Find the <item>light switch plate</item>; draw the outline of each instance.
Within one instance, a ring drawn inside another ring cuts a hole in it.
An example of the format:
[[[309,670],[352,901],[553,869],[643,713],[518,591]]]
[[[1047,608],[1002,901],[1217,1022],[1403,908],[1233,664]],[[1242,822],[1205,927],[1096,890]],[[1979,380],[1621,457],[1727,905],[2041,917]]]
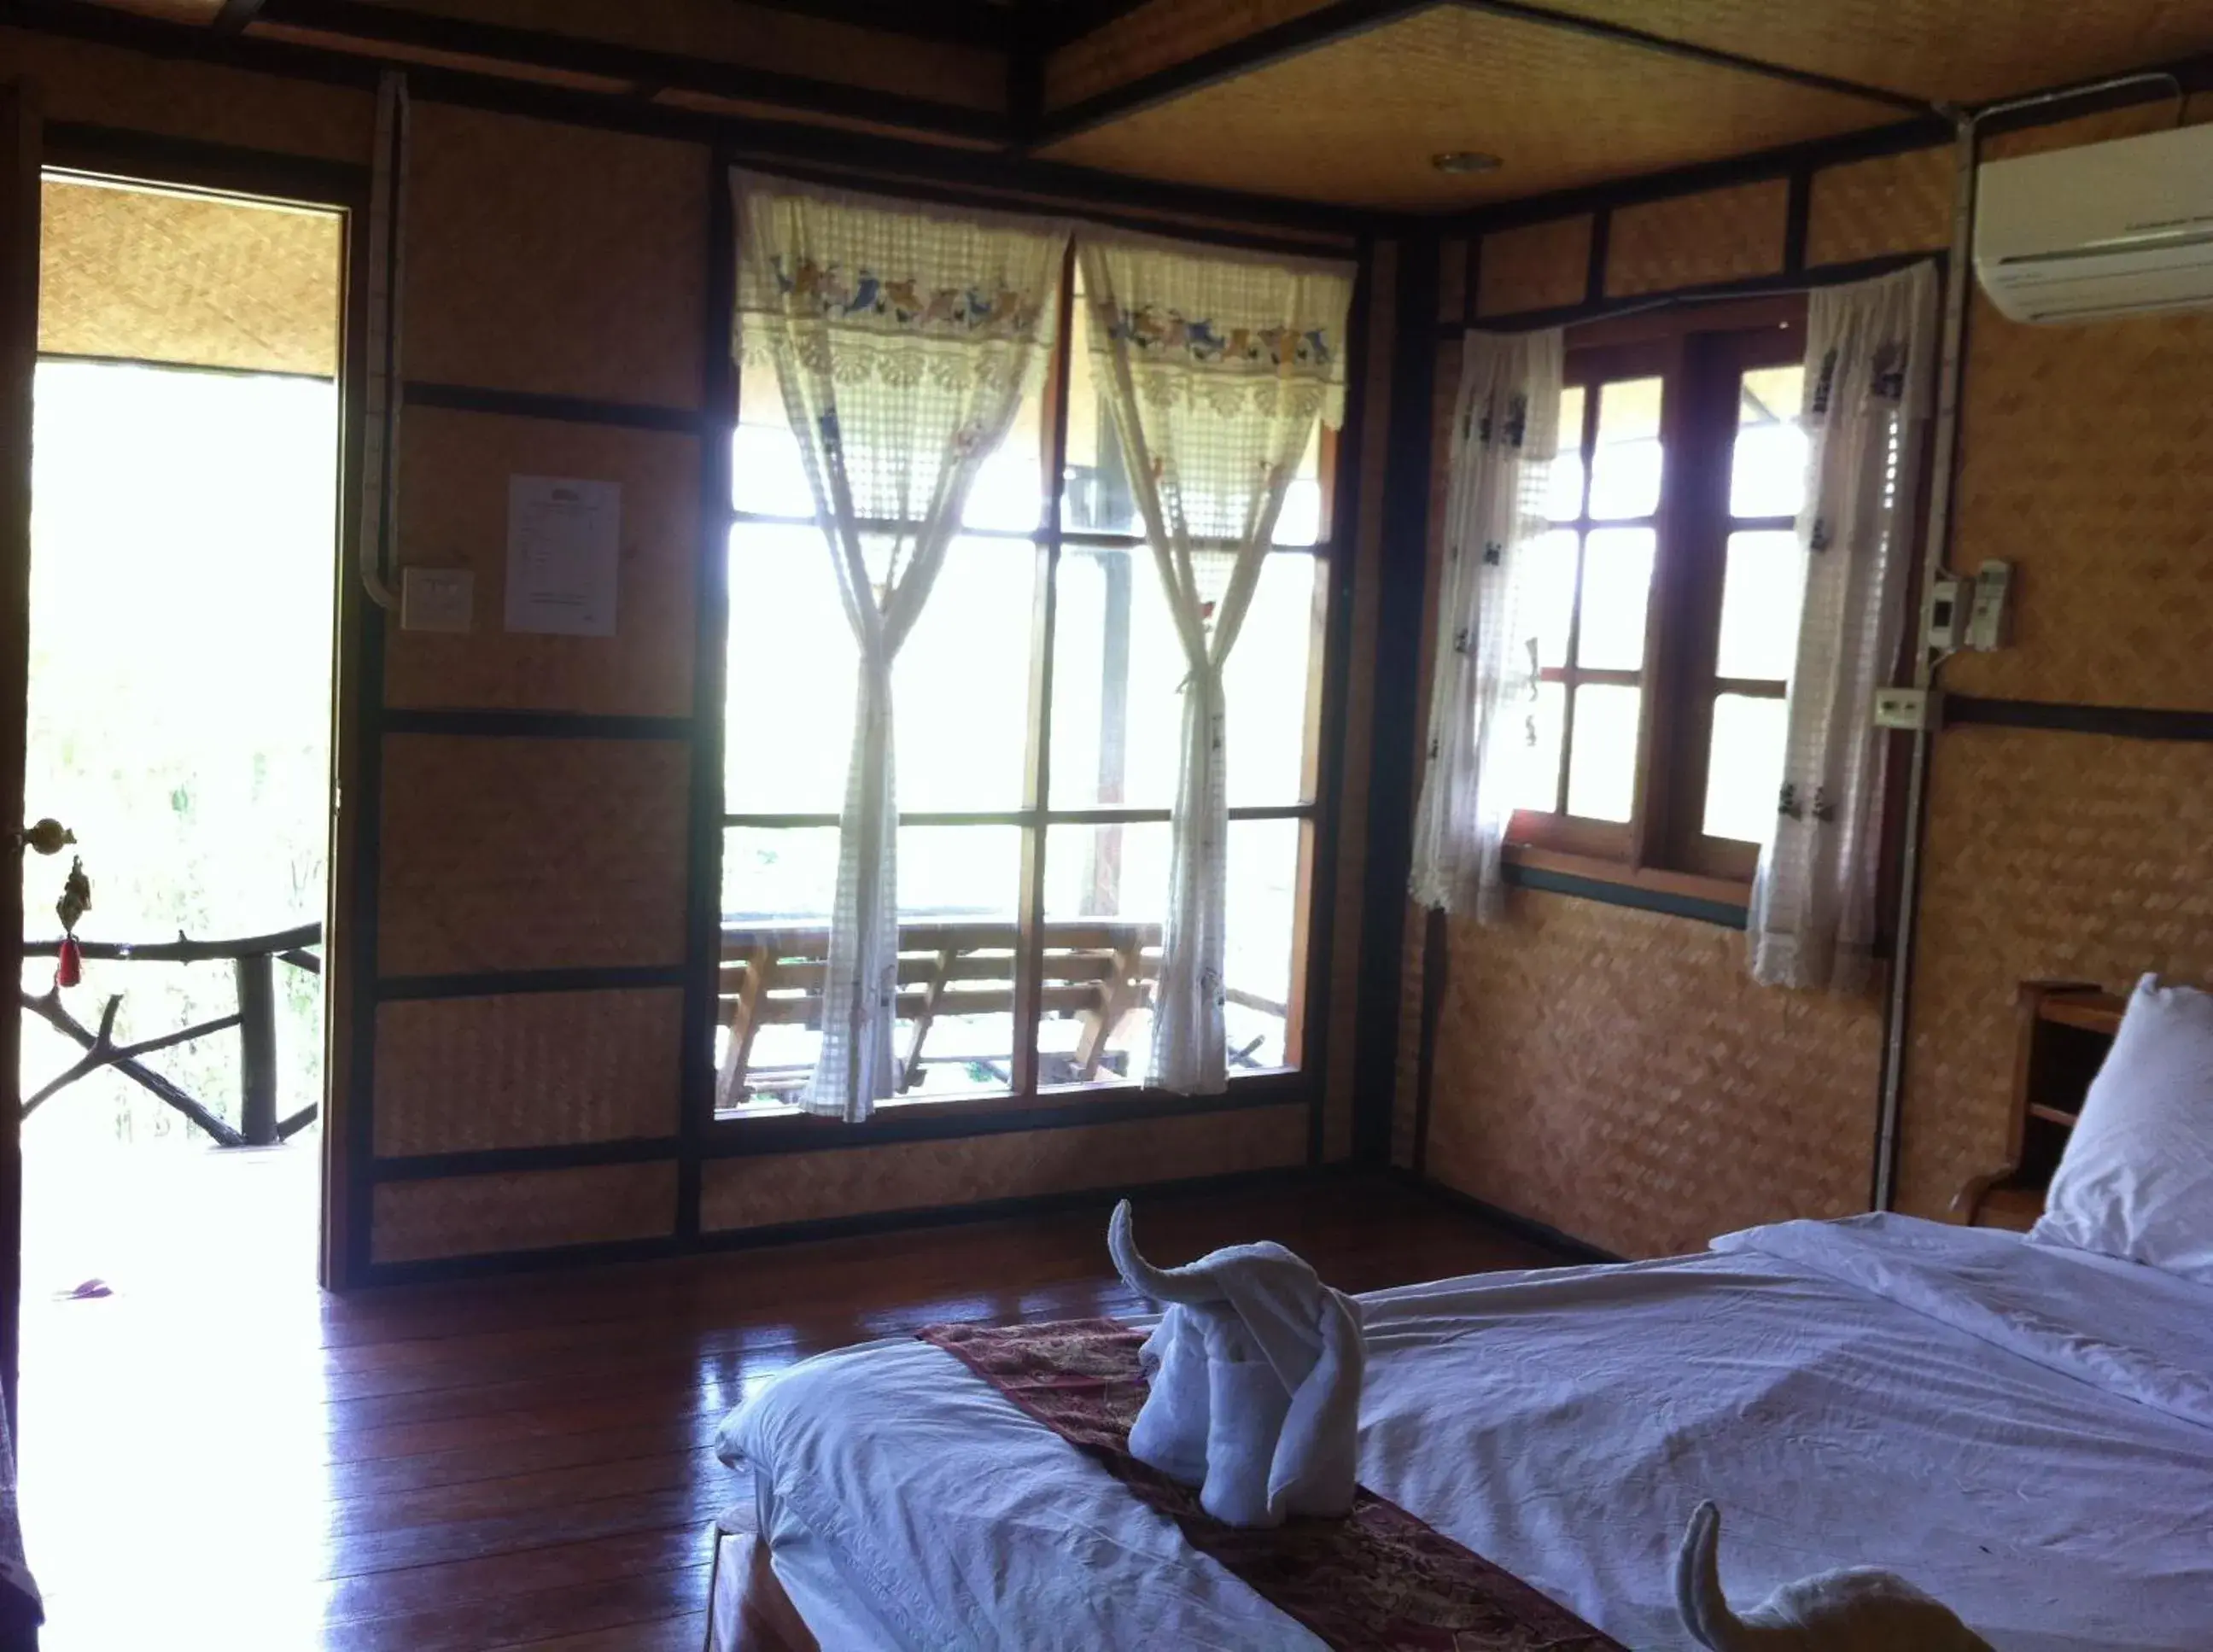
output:
[[[472,629],[473,572],[466,569],[410,566],[402,568],[401,630],[419,632],[466,633]]]

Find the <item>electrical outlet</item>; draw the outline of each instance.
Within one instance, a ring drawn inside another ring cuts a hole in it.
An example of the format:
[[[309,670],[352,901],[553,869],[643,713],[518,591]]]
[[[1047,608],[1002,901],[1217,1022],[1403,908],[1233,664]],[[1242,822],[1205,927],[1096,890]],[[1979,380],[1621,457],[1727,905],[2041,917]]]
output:
[[[1915,730],[1928,728],[1930,692],[1925,689],[1887,687],[1876,689],[1873,702],[1873,721],[1875,727],[1892,729]]]

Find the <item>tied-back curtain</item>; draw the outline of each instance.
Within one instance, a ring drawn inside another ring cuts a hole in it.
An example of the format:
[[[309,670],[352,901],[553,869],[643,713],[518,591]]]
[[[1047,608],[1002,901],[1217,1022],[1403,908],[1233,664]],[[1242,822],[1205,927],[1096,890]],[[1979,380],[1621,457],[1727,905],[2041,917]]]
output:
[[[898,984],[897,818],[891,684],[893,661],[922,611],[960,523],[971,482],[1013,423],[1026,387],[1050,354],[1069,229],[1053,220],[981,217],[734,173],[739,240],[738,345],[741,357],[774,363],[858,650],[859,677],[824,991],[821,1052],[802,1101],[809,1111],[860,1122],[896,1087],[893,1035]]]
[[[1227,773],[1222,674],[1253,596],[1285,495],[1317,422],[1341,422],[1346,320],[1353,273],[1345,265],[1258,260],[1134,238],[1079,241],[1095,376],[1113,418],[1186,666],[1180,771],[1171,819],[1170,878],[1153,1022],[1149,1081],[1180,1094],[1216,1094],[1227,1088],[1225,1030]]]
[[[1922,265],[1894,275],[1810,295],[1802,422],[1809,440],[1807,497],[1796,526],[1805,571],[1798,642],[1787,701],[1785,760],[1776,829],[1760,859],[1748,915],[1752,973],[1768,984],[1858,991],[1868,979],[1876,927],[1875,899],[1881,823],[1881,735],[1870,721],[1873,692],[1887,680],[1899,650],[1911,558],[1917,467],[1936,363],[1937,283],[1933,265]]]
[[[1503,911],[1502,850],[1527,753],[1533,742],[1538,683],[1535,641],[1524,601],[1534,541],[1547,530],[1544,502],[1549,470],[1558,448],[1564,353],[1563,333],[1556,328],[1517,334],[1468,333],[1464,339],[1461,381],[1452,431],[1443,572],[1432,673],[1428,759],[1416,820],[1410,893],[1423,905],[1494,923]]]

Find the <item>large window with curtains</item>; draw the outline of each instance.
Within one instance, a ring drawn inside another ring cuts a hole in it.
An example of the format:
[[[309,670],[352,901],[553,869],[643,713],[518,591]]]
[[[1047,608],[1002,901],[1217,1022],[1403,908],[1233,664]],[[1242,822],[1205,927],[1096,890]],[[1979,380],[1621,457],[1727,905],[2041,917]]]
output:
[[[1069,306],[1001,443],[976,472],[942,569],[890,672],[897,807],[895,1093],[877,1105],[974,1102],[1148,1085],[1188,675],[1178,631],[1093,348],[1095,320],[1071,250],[1063,283]],[[857,645],[775,359],[750,349],[742,356],[733,470],[717,1114],[740,1118],[782,1113],[800,1104],[824,1049],[824,997],[855,708]],[[1221,997],[1229,1081],[1296,1068],[1303,1045],[1335,436],[1318,421],[1302,447],[1222,680],[1227,728],[1228,854]],[[881,597],[901,524],[884,521],[861,535]]]

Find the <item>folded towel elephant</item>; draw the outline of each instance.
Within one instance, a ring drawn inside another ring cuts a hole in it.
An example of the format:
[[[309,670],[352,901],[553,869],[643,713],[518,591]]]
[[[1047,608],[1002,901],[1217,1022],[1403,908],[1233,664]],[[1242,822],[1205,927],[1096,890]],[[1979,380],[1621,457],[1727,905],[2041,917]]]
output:
[[[1730,1610],[1720,1582],[1717,1556],[1720,1516],[1715,1503],[1707,1501],[1694,1512],[1679,1551],[1676,1581],[1679,1609],[1689,1632],[1711,1652],[1993,1652],[1943,1604],[1896,1574],[1873,1568],[1850,1568],[1822,1573],[1780,1586],[1760,1605],[1741,1616]]]
[[[1151,1388],[1129,1437],[1131,1454],[1182,1484],[1200,1486],[1202,1508],[1215,1519],[1240,1527],[1272,1527],[1290,1516],[1336,1516],[1349,1512],[1356,1487],[1358,1412],[1365,1358],[1357,1305],[1321,1283],[1307,1262],[1272,1242],[1225,1247],[1180,1268],[1160,1269],[1147,1262],[1134,1247],[1129,1204],[1125,1200],[1113,1211],[1109,1250],[1125,1282],[1166,1310],[1141,1353]]]

